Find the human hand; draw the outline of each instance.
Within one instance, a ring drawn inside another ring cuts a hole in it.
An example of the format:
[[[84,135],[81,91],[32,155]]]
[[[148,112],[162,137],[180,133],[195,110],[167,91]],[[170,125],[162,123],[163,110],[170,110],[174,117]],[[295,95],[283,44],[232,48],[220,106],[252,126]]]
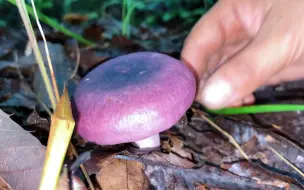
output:
[[[240,106],[244,104],[250,104],[254,102],[254,97],[252,93],[260,86],[295,80],[304,78],[304,15],[303,17],[304,4],[304,0],[220,0],[213,8],[198,21],[187,38],[182,51],[182,59],[194,72],[197,76],[198,82],[198,91],[196,100],[202,103],[207,107],[213,109],[217,109],[228,107]]]

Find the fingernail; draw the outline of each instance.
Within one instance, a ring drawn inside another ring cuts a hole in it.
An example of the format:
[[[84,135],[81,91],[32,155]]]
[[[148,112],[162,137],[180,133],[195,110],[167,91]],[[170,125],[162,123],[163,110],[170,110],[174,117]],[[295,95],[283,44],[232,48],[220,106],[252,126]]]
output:
[[[226,81],[222,80],[218,80],[213,82],[212,82],[206,86],[202,94],[202,102],[208,107],[215,109],[219,109],[225,106],[230,98],[232,94],[232,90],[231,87]]]

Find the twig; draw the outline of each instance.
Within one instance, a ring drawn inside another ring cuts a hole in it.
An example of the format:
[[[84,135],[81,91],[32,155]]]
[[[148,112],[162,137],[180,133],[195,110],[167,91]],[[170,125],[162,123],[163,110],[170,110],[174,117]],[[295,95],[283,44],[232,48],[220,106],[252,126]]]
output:
[[[283,161],[292,168],[304,178],[304,173],[289,161],[282,155],[274,149],[272,147],[268,146],[266,147],[273,152]]]
[[[207,117],[202,113],[200,112],[202,111],[196,110],[197,113],[206,121],[213,127],[223,134],[223,135],[227,137],[230,143],[231,143],[239,150],[243,157],[247,160],[249,160],[249,157],[248,156],[243,150],[234,138],[227,132],[222,129]]]
[[[35,16],[36,22],[39,29],[44,42],[45,50],[47,58],[48,64],[50,71],[50,73],[53,85],[53,88],[55,92],[56,102],[58,102],[59,98],[58,86],[57,85],[56,79],[54,74],[53,67],[51,61],[47,44],[43,30],[40,24],[38,16],[36,10],[35,4],[33,0],[31,0],[32,5],[34,14]]]

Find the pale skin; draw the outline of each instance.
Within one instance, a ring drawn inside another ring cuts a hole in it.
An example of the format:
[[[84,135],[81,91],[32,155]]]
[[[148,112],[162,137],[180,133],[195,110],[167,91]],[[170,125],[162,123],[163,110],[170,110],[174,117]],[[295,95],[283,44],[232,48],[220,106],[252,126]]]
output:
[[[254,97],[252,93],[258,88],[262,86],[301,79],[304,79],[304,15],[303,17],[304,4],[304,0],[220,0],[215,6],[196,23],[185,41],[182,51],[182,59],[193,71],[197,77],[198,83],[198,88],[196,100],[211,109],[218,109],[226,107],[233,107],[254,103]]]

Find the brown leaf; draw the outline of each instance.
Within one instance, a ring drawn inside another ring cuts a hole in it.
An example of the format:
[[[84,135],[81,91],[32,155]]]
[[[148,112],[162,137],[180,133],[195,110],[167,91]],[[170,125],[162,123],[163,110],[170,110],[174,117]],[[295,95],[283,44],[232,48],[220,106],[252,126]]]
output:
[[[196,190],[208,190],[208,187],[204,184],[196,184],[195,189]]]
[[[143,171],[145,166],[141,163],[136,161],[116,159],[112,159],[112,161],[101,169],[96,175],[97,180],[103,190],[143,190],[148,189],[149,183],[147,178]]]
[[[45,118],[41,117],[37,111],[35,110],[33,110],[33,111],[28,117],[26,121],[28,124],[33,125],[38,128],[40,128],[44,130],[49,131],[50,122]]]
[[[80,62],[79,64],[82,69],[86,72],[91,69],[93,68],[99,64],[111,58],[110,55],[106,54],[103,54],[90,49],[88,50],[84,50],[80,52]]]
[[[67,22],[73,24],[79,24],[84,22],[88,20],[88,16],[86,15],[82,15],[78,13],[68,13],[66,14],[65,14],[63,18],[64,22]]]
[[[47,43],[48,49],[49,51],[53,69],[58,87],[58,90],[60,94],[63,92],[65,83],[69,81],[68,88],[69,94],[71,94],[79,81],[77,77],[75,77],[71,80],[69,80],[72,75],[76,66],[75,62],[71,61],[65,53],[63,46],[57,44]],[[37,96],[46,106],[51,107],[51,103],[49,99],[49,96],[46,90],[45,84],[41,73],[38,69],[35,74],[33,83],[34,91]],[[47,68],[48,68],[48,62],[47,62],[44,44],[42,42],[38,44],[45,64]],[[20,62],[23,61],[34,61],[35,59],[33,53],[29,56],[20,58]],[[50,73],[48,69],[48,74],[50,78]]]
[[[104,156],[100,157],[102,156],[99,156],[99,162],[95,165],[100,169],[107,166],[108,165],[112,163],[115,158],[115,156],[118,154],[114,153],[112,154],[111,154]]]
[[[190,168],[190,169],[178,166],[172,164],[162,163],[151,158],[142,158],[126,156],[120,157],[129,160],[136,160],[145,164],[145,172],[149,179],[154,190],[155,189],[182,189],[180,190],[189,189],[194,189],[194,184],[206,184],[210,190],[215,189],[219,190],[220,188],[232,190],[242,190],[240,189],[254,190],[258,189],[269,190],[282,189],[275,186],[260,184],[255,180],[247,177],[242,177],[231,173],[216,166],[211,166],[207,164],[202,165],[202,167],[195,169]]]
[[[104,28],[101,26],[94,23],[94,24],[91,25],[84,30],[84,37],[88,39],[93,41],[98,42],[102,40],[102,33],[104,32]]]
[[[244,177],[246,177],[257,180],[259,184],[263,184],[270,185],[286,189],[290,189],[290,184],[288,184],[293,182],[294,181],[289,181],[289,183],[283,181],[282,176],[276,175],[274,173],[270,173],[271,175],[267,172],[261,168],[257,166],[255,166],[247,162],[237,162],[239,163],[227,164],[222,164],[221,167],[237,175]]]
[[[134,51],[140,50],[141,47],[135,42],[123,36],[113,36],[112,39],[112,43],[116,46],[120,47],[121,48],[132,49],[130,50]]]
[[[157,152],[146,155],[143,155],[142,158],[145,158],[153,161],[162,163],[167,164],[171,164],[177,166],[179,166],[185,168],[192,168],[196,165],[195,164],[191,162],[186,159],[182,158],[175,154],[171,153],[168,154]]]
[[[87,190],[86,186],[85,185],[77,176],[73,175],[72,176],[72,188],[70,188],[70,181],[69,181],[67,169],[63,169],[65,170],[63,171],[58,182],[56,190],[68,190],[72,189],[83,190]]]
[[[172,135],[173,134],[168,134],[169,140],[171,145],[169,149],[174,153],[179,155],[180,157],[185,158],[192,160],[193,158],[191,153],[187,151],[183,148],[184,146],[183,141],[176,136]],[[168,144],[164,144],[167,146],[168,146]]]

